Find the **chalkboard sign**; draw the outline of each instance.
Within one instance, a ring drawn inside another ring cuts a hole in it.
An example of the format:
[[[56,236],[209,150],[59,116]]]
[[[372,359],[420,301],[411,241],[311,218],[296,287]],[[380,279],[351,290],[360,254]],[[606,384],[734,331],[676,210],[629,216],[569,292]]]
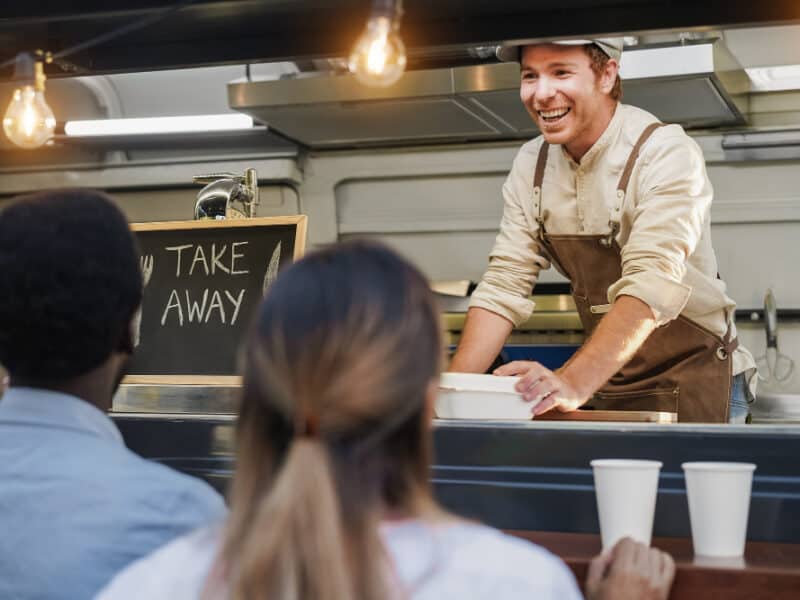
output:
[[[138,344],[125,379],[125,383],[237,383],[237,350],[263,294],[283,266],[302,256],[304,250],[307,218],[302,216],[216,221],[187,221],[132,224],[131,228],[140,244],[144,289]]]

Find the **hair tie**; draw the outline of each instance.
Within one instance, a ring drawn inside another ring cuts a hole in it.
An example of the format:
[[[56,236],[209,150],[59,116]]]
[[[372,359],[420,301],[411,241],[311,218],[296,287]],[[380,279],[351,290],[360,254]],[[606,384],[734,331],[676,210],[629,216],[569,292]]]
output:
[[[314,414],[310,412],[304,415],[299,414],[296,420],[294,433],[295,437],[319,438],[319,434],[318,419]]]

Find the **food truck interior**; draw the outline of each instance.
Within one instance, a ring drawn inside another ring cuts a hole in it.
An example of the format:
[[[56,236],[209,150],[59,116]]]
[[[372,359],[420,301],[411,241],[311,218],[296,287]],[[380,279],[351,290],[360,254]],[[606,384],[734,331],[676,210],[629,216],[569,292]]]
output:
[[[677,424],[644,418],[625,422],[586,420],[534,421],[439,419],[436,424],[435,488],[441,501],[458,512],[508,530],[590,533],[598,531],[589,459],[608,456],[662,460],[654,536],[689,536],[680,465],[685,460],[742,460],[756,463],[748,540],[800,545],[800,364],[800,245],[800,4],[786,1],[550,0],[404,1],[400,33],[407,49],[407,68],[397,84],[369,88],[347,71],[347,55],[371,11],[368,0],[196,1],[167,6],[153,0],[119,0],[112,9],[87,1],[18,4],[0,14],[0,103],[4,111],[14,88],[14,57],[23,52],[57,53],[132,23],[130,31],[44,64],[46,98],[57,120],[51,141],[38,149],[20,149],[0,133],[0,206],[17,194],[50,187],[89,186],[110,192],[133,224],[193,219],[201,186],[226,178],[214,194],[242,195],[248,169],[257,217],[307,216],[306,249],[356,237],[380,239],[421,267],[439,296],[449,343],[457,344],[470,291],[480,279],[502,215],[501,187],[518,147],[538,132],[520,102],[518,65],[496,60],[495,46],[511,41],[624,35],[622,70],[625,102],[645,108],[667,123],[680,123],[702,148],[713,187],[712,232],[720,270],[737,305],[738,339],[758,357],[775,350],[784,361],[764,363],[750,425]],[[159,378],[128,378],[115,399],[113,416],[132,449],[225,488],[230,477],[238,383],[235,377]],[[532,358],[557,368],[585,338],[564,277],[549,269],[536,288],[537,312],[513,332],[500,359]],[[95,131],[80,126],[88,121],[201,116],[183,130]],[[210,127],[211,117],[234,117],[230,125]],[[768,331],[780,347],[767,349]]]

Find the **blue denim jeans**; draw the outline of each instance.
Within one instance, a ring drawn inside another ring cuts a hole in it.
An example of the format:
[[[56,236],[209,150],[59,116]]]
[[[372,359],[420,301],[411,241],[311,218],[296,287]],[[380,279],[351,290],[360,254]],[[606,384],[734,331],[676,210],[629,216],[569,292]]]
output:
[[[745,424],[750,413],[750,405],[753,401],[747,381],[744,372],[733,376],[729,406],[729,423],[740,424]]]

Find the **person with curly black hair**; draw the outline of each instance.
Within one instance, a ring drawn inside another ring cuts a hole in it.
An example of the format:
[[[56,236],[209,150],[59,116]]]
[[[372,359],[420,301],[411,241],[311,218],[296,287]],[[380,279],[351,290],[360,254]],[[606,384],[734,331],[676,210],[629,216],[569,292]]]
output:
[[[182,533],[224,516],[225,510],[221,497],[205,483],[139,457],[125,447],[118,429],[106,414],[133,350],[135,316],[143,296],[136,244],[124,217],[107,195],[92,190],[76,189],[43,192],[18,198],[0,213],[0,363],[8,370],[11,385],[0,401],[0,531],[0,598],[48,599],[92,597],[119,569]]]

